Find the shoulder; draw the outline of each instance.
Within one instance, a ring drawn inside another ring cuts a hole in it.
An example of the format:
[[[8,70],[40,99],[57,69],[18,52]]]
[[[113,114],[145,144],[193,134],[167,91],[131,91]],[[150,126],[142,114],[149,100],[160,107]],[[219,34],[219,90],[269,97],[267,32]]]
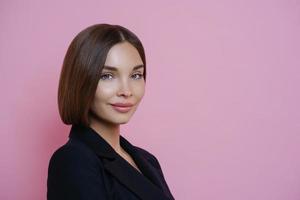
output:
[[[82,197],[90,197],[87,199],[105,199],[106,194],[104,188],[104,184],[102,178],[101,161],[93,151],[79,141],[70,141],[58,148],[53,154],[50,159],[48,168],[47,189],[47,197],[49,200],[56,199],[74,199],[82,199]]]
[[[55,150],[50,159],[49,165],[51,166],[55,165],[59,165],[62,167],[73,166],[74,168],[78,164],[82,165],[84,163],[90,164],[97,161],[95,158],[97,158],[97,157],[93,151],[80,141],[70,139],[67,143]]]
[[[57,180],[64,181],[68,181],[70,182],[80,180],[89,176],[93,176],[95,177],[99,176],[99,172],[101,165],[101,161],[93,151],[84,144],[79,141],[74,140],[69,140],[67,143],[57,149],[53,154],[50,159],[48,169],[48,181]]]

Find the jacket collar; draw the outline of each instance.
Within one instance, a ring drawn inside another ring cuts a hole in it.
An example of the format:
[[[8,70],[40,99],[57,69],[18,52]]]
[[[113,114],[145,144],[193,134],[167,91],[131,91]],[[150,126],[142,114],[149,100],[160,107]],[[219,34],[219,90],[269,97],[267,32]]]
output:
[[[149,162],[145,157],[140,154],[139,150],[128,141],[120,134],[120,144],[132,157],[139,168],[143,174],[139,172],[133,167],[114,150],[107,141],[102,138],[97,132],[90,127],[85,126],[81,125],[72,125],[69,136],[69,138],[76,138],[80,140],[86,144],[102,159],[104,167],[110,173],[129,189],[133,192],[139,197],[144,200],[165,200],[169,199],[163,191],[167,191],[165,187],[161,181],[160,176],[157,171]]]

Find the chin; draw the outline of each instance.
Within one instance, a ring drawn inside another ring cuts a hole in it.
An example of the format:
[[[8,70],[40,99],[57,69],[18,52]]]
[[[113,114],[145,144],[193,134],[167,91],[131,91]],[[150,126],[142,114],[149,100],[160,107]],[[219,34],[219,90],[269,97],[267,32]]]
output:
[[[120,119],[116,121],[116,123],[121,124],[125,124],[129,122],[130,120],[130,118],[125,118],[127,119]]]
[[[119,121],[113,120],[115,121],[107,121],[111,124],[118,125],[126,124],[130,121],[128,120],[117,120]]]
[[[113,124],[125,124],[129,122],[131,117],[132,116],[109,116],[111,117],[107,118],[107,121]]]
[[[129,122],[127,121],[123,121],[119,123],[117,124],[127,124]]]

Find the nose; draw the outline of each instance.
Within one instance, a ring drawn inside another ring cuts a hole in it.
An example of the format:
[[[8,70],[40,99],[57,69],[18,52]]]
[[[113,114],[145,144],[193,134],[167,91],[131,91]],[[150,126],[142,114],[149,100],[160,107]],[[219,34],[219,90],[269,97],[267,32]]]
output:
[[[119,91],[118,91],[117,95],[120,96],[128,97],[132,96],[132,91],[131,93],[130,87],[127,81],[123,81],[120,85]]]

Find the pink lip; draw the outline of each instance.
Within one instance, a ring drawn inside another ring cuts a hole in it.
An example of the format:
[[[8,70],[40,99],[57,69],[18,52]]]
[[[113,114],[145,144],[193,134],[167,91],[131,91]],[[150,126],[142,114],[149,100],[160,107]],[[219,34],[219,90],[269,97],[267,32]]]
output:
[[[130,103],[113,103],[115,104],[111,104],[111,105],[119,107],[130,107],[134,105]]]
[[[130,111],[133,105],[134,104],[128,104],[130,103],[125,104],[121,103],[123,104],[119,103],[115,103],[117,104],[111,104],[113,108],[117,111],[122,113],[126,113],[126,112]]]

